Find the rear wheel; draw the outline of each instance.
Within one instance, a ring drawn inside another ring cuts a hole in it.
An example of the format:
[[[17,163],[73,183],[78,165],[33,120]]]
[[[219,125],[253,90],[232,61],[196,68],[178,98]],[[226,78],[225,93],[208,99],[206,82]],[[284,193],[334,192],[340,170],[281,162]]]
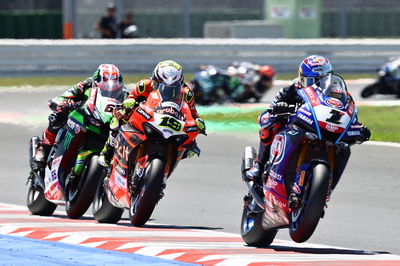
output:
[[[109,201],[106,193],[104,187],[104,183],[102,182],[103,178],[106,175],[103,175],[102,179],[99,183],[94,198],[92,206],[92,210],[94,218],[100,223],[116,223],[120,220],[124,210],[122,208],[118,208],[112,205]]]
[[[326,165],[322,164],[318,164],[313,168],[312,175],[305,187],[303,203],[299,209],[291,213],[291,220],[289,230],[292,240],[299,243],[304,242],[310,238],[314,231],[321,217],[322,217],[328,191],[329,181],[329,171]]]
[[[88,164],[83,172],[79,181],[79,184],[75,187],[70,185],[67,179],[65,193],[66,191],[66,212],[68,216],[73,219],[80,218],[87,210],[92,202],[98,184],[102,175],[102,168],[97,161],[99,156],[95,155],[90,159]]]
[[[45,197],[43,189],[39,186],[35,184],[35,180],[34,179],[36,178],[32,172],[31,174],[32,178],[30,182],[30,184],[27,195],[27,206],[30,212],[35,215],[40,215],[45,216],[52,215],[55,210],[57,206],[57,205],[47,200]]]
[[[164,168],[165,164],[161,159],[155,158],[149,162],[149,165],[146,170],[145,175],[133,196],[131,196],[131,201],[129,211],[129,215],[132,225],[137,226],[141,226],[145,224],[149,219],[154,209],[160,198],[160,194],[162,187],[164,176]]]
[[[248,206],[244,206],[242,215],[241,226],[241,235],[244,242],[250,246],[269,246],[273,241],[277,233],[277,229],[271,229],[267,230],[263,229],[262,225],[262,221],[264,213],[263,211],[254,212],[250,210]],[[256,202],[252,202],[250,205],[254,206]],[[254,201],[250,195],[249,200]]]

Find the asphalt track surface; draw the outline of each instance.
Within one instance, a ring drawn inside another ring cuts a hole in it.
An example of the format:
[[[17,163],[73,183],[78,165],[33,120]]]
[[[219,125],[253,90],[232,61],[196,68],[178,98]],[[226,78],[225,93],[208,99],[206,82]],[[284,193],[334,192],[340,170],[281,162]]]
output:
[[[328,205],[325,218],[321,220],[314,234],[308,242],[396,254],[400,255],[400,214],[399,203],[400,181],[399,148],[370,145],[353,146],[352,154],[347,168]],[[166,194],[153,213],[152,222],[190,228],[201,228],[236,233],[240,232],[240,220],[242,208],[242,198],[247,190],[240,177],[240,165],[243,148],[248,145],[257,146],[257,134],[242,136],[210,132],[208,137],[201,136],[198,140],[202,153],[200,157],[182,161],[167,184]],[[27,160],[27,143],[31,136],[40,134],[47,121],[30,120],[26,123],[23,119],[33,114],[40,114],[47,112],[46,105],[48,99],[58,94],[61,91],[32,91],[22,90],[18,92],[0,92],[0,170],[0,202],[24,205],[27,188],[25,184],[29,168]],[[289,239],[288,230],[283,230],[277,234],[277,239]],[[363,86],[356,85],[353,95]],[[272,97],[272,92],[265,99]],[[57,209],[62,211],[63,207]]]

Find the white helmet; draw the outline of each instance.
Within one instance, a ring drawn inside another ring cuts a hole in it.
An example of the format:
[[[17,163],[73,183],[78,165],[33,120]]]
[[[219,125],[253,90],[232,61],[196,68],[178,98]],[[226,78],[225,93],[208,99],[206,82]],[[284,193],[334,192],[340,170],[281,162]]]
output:
[[[153,72],[152,76],[152,80],[158,83],[164,83],[168,85],[174,84],[177,83],[182,83],[183,81],[182,68],[179,64],[172,60],[167,60],[159,63],[158,63]]]

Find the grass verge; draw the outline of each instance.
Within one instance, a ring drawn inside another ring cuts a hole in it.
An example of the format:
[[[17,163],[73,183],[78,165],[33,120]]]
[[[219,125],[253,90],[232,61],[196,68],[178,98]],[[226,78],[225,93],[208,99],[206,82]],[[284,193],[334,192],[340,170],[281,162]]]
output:
[[[89,71],[87,76],[47,76],[43,77],[37,76],[26,76],[4,77],[0,77],[1,82],[0,87],[20,86],[29,85],[34,87],[39,86],[72,86],[77,83],[84,80],[92,75]],[[129,75],[123,75],[125,85],[126,84],[131,83],[135,83],[140,80],[146,78],[150,77],[151,73],[147,74]],[[192,73],[185,76],[187,80],[191,80],[193,77]]]
[[[219,132],[231,132],[247,134],[252,132],[256,133],[258,129],[257,118],[264,109],[259,107],[247,109],[236,107],[199,107],[199,113],[205,121],[209,130]],[[377,141],[396,142],[400,143],[400,106],[380,106],[359,106],[359,121],[368,126],[372,133],[371,140]]]
[[[88,71],[87,76],[43,76],[45,77],[37,76],[26,76],[4,77],[0,77],[1,83],[0,87],[19,86],[27,85],[34,86],[40,86],[51,85],[58,86],[60,85],[71,86],[85,79],[92,74]],[[152,74],[150,73],[148,74],[128,75],[124,75],[124,82],[127,84],[136,82],[143,78],[147,78]],[[342,76],[346,79],[371,78],[376,78],[376,74],[345,74]],[[276,78],[284,80],[291,80],[295,78],[295,74],[278,74]],[[192,80],[194,76],[193,73],[185,73],[185,80],[188,81]]]

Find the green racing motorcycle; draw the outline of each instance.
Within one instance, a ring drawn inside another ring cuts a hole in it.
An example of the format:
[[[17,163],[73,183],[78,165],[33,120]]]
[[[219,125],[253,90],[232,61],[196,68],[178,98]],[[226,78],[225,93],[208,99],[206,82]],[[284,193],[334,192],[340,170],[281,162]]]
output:
[[[112,112],[126,97],[126,91],[121,87],[115,90],[109,90],[93,87],[85,92],[87,98],[86,102],[69,114],[67,122],[59,131],[56,137],[55,143],[47,159],[47,165],[44,170],[37,170],[34,164],[33,158],[41,142],[40,138],[36,136],[31,138],[29,146],[29,153],[31,169],[27,183],[29,187],[27,195],[27,206],[30,212],[35,215],[52,215],[58,205],[64,205],[68,217],[75,219],[80,218],[88,209],[92,201],[102,174],[103,169],[97,162],[99,154],[109,136],[109,124],[112,118]]]

